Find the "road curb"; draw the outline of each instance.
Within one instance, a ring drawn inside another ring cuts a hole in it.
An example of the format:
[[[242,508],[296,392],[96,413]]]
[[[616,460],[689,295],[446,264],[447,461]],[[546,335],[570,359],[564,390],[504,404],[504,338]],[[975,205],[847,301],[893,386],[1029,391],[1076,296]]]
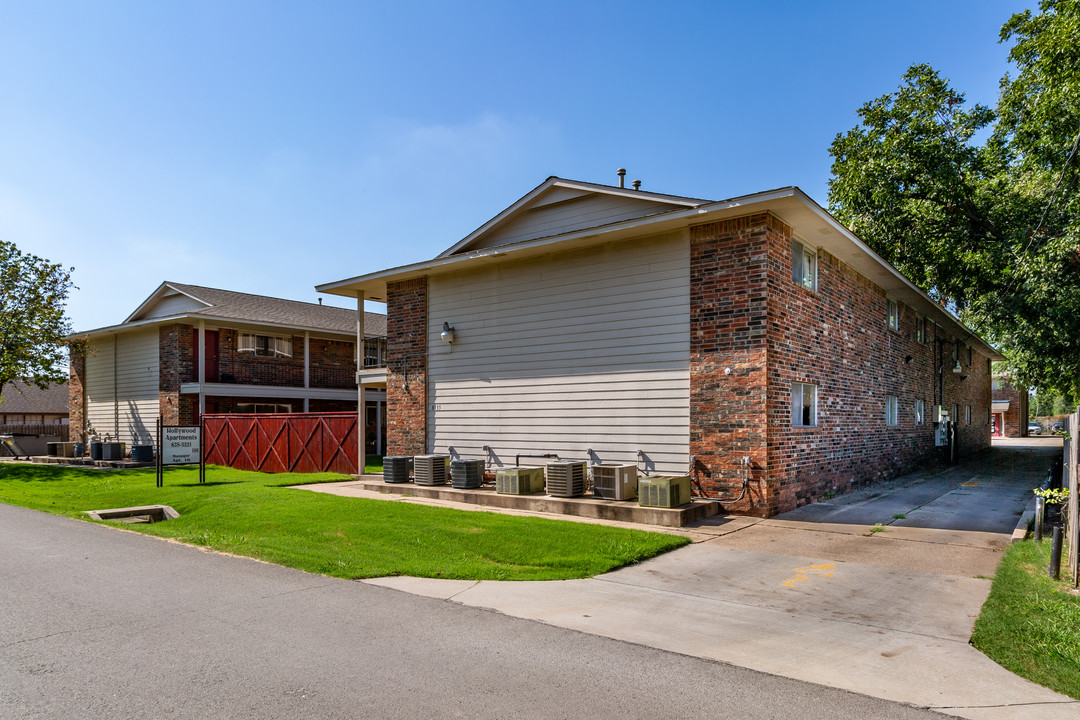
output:
[[[1014,543],[1025,539],[1029,528],[1033,522],[1035,517],[1036,497],[1030,500],[1029,504],[1021,516],[1011,536],[1011,542]]]

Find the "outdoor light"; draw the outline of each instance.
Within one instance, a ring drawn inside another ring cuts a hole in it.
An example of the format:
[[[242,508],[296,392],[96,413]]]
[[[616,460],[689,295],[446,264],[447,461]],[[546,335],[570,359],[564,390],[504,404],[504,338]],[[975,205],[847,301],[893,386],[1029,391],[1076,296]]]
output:
[[[909,364],[914,360],[913,356],[907,355],[904,359],[905,364]]]
[[[441,339],[446,343],[452,345],[455,339],[455,328],[449,326],[448,322],[444,322],[441,334]]]

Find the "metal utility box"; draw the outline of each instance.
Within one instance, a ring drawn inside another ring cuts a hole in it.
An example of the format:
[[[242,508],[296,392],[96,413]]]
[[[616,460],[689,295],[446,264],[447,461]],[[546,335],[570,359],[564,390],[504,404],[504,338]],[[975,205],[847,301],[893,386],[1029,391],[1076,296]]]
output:
[[[104,442],[101,448],[102,460],[123,460],[125,455],[125,444],[118,442]]]
[[[408,456],[386,456],[383,460],[383,474],[384,482],[389,483],[407,483],[410,479],[410,465],[412,458]]]
[[[451,484],[453,488],[462,489],[471,489],[480,488],[483,483],[485,467],[485,461],[478,459],[459,459],[451,461]]]
[[[691,501],[689,476],[653,476],[638,478],[638,497],[640,506],[674,508],[685,504]]]
[[[496,470],[496,493],[503,494],[522,495],[543,492],[545,483],[544,469],[540,467],[517,467],[513,468],[504,468]]]
[[[604,499],[623,500],[628,500],[637,498],[638,477],[636,464],[613,465],[601,465],[592,466],[593,482],[593,494]]]
[[[557,461],[546,464],[546,482],[548,494],[558,497],[574,497],[583,495],[585,490],[585,481],[587,464],[583,461]]]
[[[414,457],[414,483],[418,485],[442,485],[447,483],[447,469],[450,459],[447,455],[423,455]]]

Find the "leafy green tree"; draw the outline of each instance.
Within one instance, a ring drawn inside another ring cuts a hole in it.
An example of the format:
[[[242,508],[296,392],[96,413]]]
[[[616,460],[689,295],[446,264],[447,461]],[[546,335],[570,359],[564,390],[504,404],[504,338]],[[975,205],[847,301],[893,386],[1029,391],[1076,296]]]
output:
[[[1018,382],[1075,394],[1080,386],[1080,161],[1080,2],[1043,0],[1039,14],[1015,14],[1002,29],[1001,40],[1015,42],[1010,54],[1018,75],[1002,79],[998,109],[978,105],[968,108],[962,95],[928,65],[912,65],[897,91],[868,102],[858,112],[861,125],[836,137],[830,149],[833,159],[830,199],[831,211],[886,259],[959,314],[970,325],[1002,349]]]
[[[67,379],[64,338],[71,330],[65,316],[64,304],[72,287],[70,270],[41,258],[21,251],[13,243],[0,241],[0,391],[13,380],[23,379],[42,388],[53,382],[61,382]]]

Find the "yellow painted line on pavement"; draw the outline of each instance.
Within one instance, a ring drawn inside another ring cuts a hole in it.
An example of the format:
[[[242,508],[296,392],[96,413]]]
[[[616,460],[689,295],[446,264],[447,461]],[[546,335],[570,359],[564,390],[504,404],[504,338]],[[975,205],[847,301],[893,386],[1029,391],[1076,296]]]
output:
[[[796,588],[798,584],[807,580],[812,576],[831,578],[835,576],[835,571],[836,567],[835,563],[824,563],[826,564],[813,565],[794,569],[795,575],[783,581],[782,584],[787,587]]]

